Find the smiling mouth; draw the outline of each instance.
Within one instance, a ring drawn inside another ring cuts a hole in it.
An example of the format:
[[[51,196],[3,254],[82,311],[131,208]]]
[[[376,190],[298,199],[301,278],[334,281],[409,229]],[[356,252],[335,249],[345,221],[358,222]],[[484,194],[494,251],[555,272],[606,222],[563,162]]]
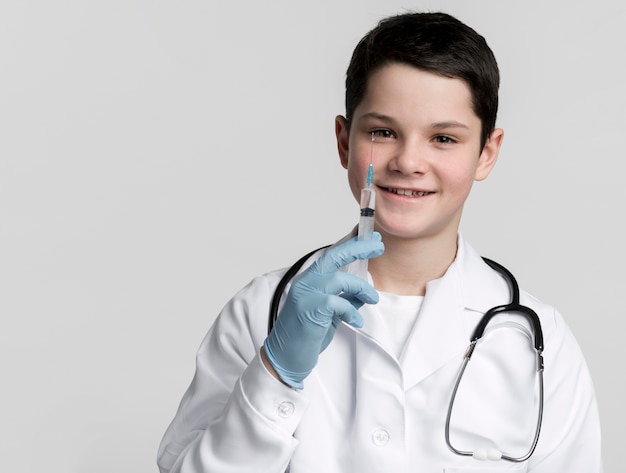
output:
[[[408,189],[386,188],[387,191],[394,194],[405,196],[416,197],[420,197],[428,195],[433,193],[434,192],[424,191],[416,191]]]

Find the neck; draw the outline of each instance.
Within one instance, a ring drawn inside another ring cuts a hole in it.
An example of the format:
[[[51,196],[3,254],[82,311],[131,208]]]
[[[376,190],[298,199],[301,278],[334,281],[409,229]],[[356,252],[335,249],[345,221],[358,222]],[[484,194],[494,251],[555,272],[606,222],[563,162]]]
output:
[[[381,256],[369,261],[369,270],[373,280],[375,288],[380,291],[401,295],[425,295],[427,282],[441,278],[456,257],[457,245],[457,235],[455,234],[443,240],[440,236],[431,239],[409,240],[388,235],[384,235],[385,251]]]

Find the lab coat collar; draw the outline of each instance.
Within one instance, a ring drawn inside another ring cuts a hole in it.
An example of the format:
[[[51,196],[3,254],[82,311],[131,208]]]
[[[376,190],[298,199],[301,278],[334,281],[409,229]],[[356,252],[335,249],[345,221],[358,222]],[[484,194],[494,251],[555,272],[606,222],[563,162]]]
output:
[[[507,281],[493,269],[487,265],[478,253],[459,233],[457,256],[451,267],[456,266],[461,278],[459,282],[462,300],[466,309],[479,312],[484,314],[492,307],[510,302],[509,286]]]
[[[452,359],[458,357],[460,363],[463,355],[470,342],[470,337],[482,315],[491,307],[509,302],[508,284],[483,261],[479,254],[459,234],[456,258],[442,277],[428,283],[423,304],[404,350],[398,361],[403,371],[405,390],[427,377]],[[380,321],[373,310],[362,310],[365,326],[360,330],[361,334],[378,341],[381,346],[385,346],[385,332]]]

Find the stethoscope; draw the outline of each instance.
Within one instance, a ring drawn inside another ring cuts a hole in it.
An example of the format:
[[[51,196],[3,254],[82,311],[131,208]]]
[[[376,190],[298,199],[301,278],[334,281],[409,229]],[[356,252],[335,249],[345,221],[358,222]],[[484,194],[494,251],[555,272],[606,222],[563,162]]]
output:
[[[484,262],[498,272],[508,283],[511,294],[511,299],[509,303],[491,308],[486,312],[477,325],[470,339],[470,344],[466,351],[460,368],[455,381],[448,408],[445,426],[445,441],[450,450],[457,455],[466,456],[471,456],[479,460],[504,460],[512,462],[524,462],[531,457],[538,443],[542,422],[544,399],[543,374],[544,369],[543,356],[543,335],[539,318],[535,311],[530,308],[519,303],[519,287],[517,281],[510,271],[498,263],[483,257]],[[513,457],[493,448],[480,448],[473,451],[465,451],[457,449],[452,445],[450,438],[450,429],[451,417],[455,399],[463,375],[478,342],[482,337],[491,319],[495,316],[503,313],[516,313],[525,317],[532,326],[534,337],[534,348],[536,352],[537,373],[539,389],[539,402],[536,428],[533,441],[527,453],[518,457]],[[283,293],[287,285],[307,260],[315,253],[330,246],[328,245],[310,252],[301,258],[289,268],[276,287],[270,306],[268,326],[268,334],[271,330],[278,315],[278,308]]]

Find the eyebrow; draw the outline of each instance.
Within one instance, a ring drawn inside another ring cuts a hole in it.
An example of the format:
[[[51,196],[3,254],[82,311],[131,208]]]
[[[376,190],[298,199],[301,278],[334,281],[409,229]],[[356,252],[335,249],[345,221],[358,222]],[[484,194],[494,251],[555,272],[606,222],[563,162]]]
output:
[[[386,115],[375,112],[368,112],[356,118],[359,120],[369,119],[371,118],[379,120],[385,122],[394,122],[396,121],[392,118]]]
[[[461,122],[454,120],[450,120],[448,121],[437,122],[430,125],[430,128],[434,130],[441,130],[453,128],[460,128],[469,130],[471,128],[469,126]],[[386,123],[395,123],[395,119],[389,116],[380,113],[374,112],[368,112],[358,117],[358,120],[370,119],[370,118],[379,120]]]
[[[470,129],[468,128],[470,127],[463,123],[456,121],[446,121],[442,122],[432,123],[431,128],[435,130],[439,130],[453,128],[457,128]]]

